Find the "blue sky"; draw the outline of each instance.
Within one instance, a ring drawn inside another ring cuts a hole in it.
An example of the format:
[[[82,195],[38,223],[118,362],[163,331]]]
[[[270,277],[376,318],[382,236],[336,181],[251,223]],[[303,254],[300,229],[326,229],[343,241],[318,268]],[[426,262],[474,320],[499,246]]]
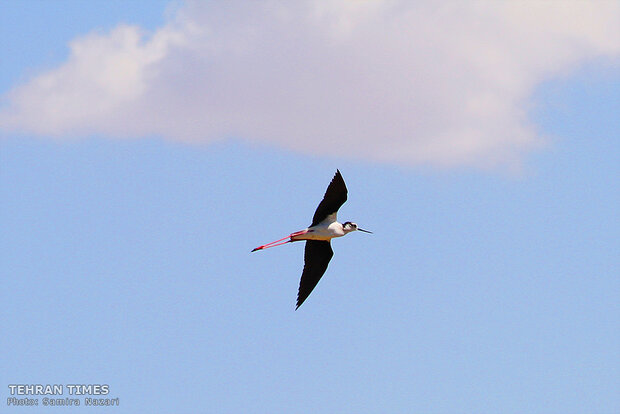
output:
[[[511,22],[524,18],[518,8],[465,10],[464,28],[450,14],[423,7],[403,16],[432,17],[456,32],[467,29],[466,42],[454,47],[454,36],[437,37],[433,47],[415,49],[427,58],[402,55],[401,35],[419,45],[419,31],[404,32],[392,9],[353,8],[337,1],[312,24],[302,19],[307,10],[287,9],[285,24],[267,12],[255,21],[243,8],[160,2],[62,2],[8,1],[0,6],[3,63],[0,67],[0,154],[2,309],[0,392],[4,406],[10,383],[109,383],[111,397],[121,398],[116,413],[162,412],[239,412],[612,413],[620,411],[619,200],[620,77],[617,63],[620,40],[608,40],[608,33],[574,25],[581,47],[549,55],[544,64],[537,64],[538,53],[553,51],[573,26],[546,19],[551,30],[539,48],[514,49],[519,65],[496,53],[511,42]],[[317,288],[297,312],[293,309],[304,257],[301,242],[250,255],[251,248],[306,227],[336,168],[341,170],[350,194],[338,217],[374,231],[373,235],[355,233],[333,242],[335,256]],[[87,48],[127,69],[111,77],[67,45],[95,31],[99,37]],[[397,86],[405,80],[395,61],[428,81],[403,85],[421,91],[408,101]],[[456,89],[454,98],[437,85],[446,76],[438,65],[473,61],[445,83]],[[476,43],[495,27],[484,27],[493,14],[507,25],[494,46]],[[142,28],[144,38],[132,47],[133,28],[109,43],[120,23]],[[601,3],[589,15],[602,28],[605,6],[617,11],[617,2]],[[303,54],[270,61],[269,52],[305,47]],[[337,118],[315,105],[332,91]],[[360,90],[359,103],[342,112],[336,106]],[[348,72],[343,55],[373,70]],[[297,18],[300,28],[280,44],[274,35],[290,29]],[[275,46],[257,48],[239,41],[247,35]],[[69,72],[82,91],[103,84],[92,93],[77,93],[64,77]],[[283,111],[305,107],[312,122]],[[489,83],[473,68],[498,74],[497,80]],[[193,25],[202,23],[211,30],[194,36]],[[383,36],[375,18],[394,30]],[[283,70],[303,66],[301,78]],[[325,59],[308,68],[308,56]],[[98,96],[94,111],[81,109]],[[278,114],[282,115],[282,136],[275,127]],[[35,82],[48,76],[48,90]],[[320,151],[333,148],[337,155],[323,156]],[[460,51],[476,52],[461,62]],[[232,28],[216,23],[224,15]],[[402,105],[403,115],[387,111]],[[28,409],[11,407],[2,411],[21,412]],[[349,125],[360,136],[346,134]]]

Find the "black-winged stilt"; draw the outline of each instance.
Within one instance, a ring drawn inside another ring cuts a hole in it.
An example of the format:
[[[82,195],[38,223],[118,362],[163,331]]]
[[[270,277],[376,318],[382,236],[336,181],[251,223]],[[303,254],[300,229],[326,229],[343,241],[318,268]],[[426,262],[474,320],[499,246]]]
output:
[[[347,189],[339,169],[335,175],[329,185],[322,200],[314,213],[311,225],[306,229],[292,233],[288,236],[270,243],[254,248],[252,252],[296,241],[306,240],[304,259],[304,267],[300,282],[296,306],[297,310],[311,293],[325,272],[332,257],[333,253],[330,242],[332,238],[340,237],[357,230],[368,233],[373,233],[359,228],[356,223],[347,221],[343,225],[337,221],[337,213],[339,209],[347,200]]]

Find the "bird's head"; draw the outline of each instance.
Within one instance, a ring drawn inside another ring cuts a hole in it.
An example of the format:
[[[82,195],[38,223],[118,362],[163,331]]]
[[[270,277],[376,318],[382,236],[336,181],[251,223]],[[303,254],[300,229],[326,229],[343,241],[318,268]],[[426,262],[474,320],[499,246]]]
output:
[[[347,233],[358,230],[364,232],[368,233],[372,233],[373,232],[369,231],[359,228],[356,223],[350,222],[348,221],[343,224],[343,229],[345,233]]]

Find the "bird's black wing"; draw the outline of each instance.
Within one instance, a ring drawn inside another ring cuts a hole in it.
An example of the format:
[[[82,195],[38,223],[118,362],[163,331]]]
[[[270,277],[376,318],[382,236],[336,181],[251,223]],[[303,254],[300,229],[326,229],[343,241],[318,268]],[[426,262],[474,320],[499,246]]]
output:
[[[296,309],[304,302],[313,290],[325,272],[333,255],[333,252],[329,241],[306,240],[304,260],[305,261],[304,267],[300,282],[297,300]]]
[[[345,183],[339,170],[337,170],[335,175],[329,185],[322,201],[321,201],[314,214],[311,226],[315,226],[324,220],[329,215],[337,212],[342,205],[347,201],[347,189]]]

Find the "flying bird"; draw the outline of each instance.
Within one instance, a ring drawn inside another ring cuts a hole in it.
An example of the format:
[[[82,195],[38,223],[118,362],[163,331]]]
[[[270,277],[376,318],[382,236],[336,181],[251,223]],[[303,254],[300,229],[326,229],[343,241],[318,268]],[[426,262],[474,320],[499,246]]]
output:
[[[332,238],[340,237],[357,230],[368,233],[372,232],[359,228],[356,223],[348,221],[341,223],[337,221],[337,213],[340,207],[346,202],[348,193],[345,183],[339,170],[337,170],[314,214],[311,225],[306,229],[292,233],[288,236],[267,244],[254,248],[252,252],[293,242],[305,240],[304,266],[300,282],[296,306],[296,311],[309,296],[325,272],[333,255],[333,251],[330,242]]]

